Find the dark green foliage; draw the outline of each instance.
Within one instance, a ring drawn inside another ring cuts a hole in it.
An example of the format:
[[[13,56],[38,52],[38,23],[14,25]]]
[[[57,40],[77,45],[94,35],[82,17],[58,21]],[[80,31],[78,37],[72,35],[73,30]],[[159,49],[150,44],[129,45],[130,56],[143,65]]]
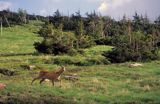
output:
[[[82,35],[84,36],[77,36],[76,46],[77,50],[79,48],[88,48],[94,45],[95,45],[95,44],[92,37],[87,35]]]
[[[153,33],[152,32],[154,24],[150,23],[149,19],[148,19],[147,15],[143,16],[144,15],[139,16],[141,15],[138,15],[138,13],[134,13],[136,14],[132,17],[134,18],[132,22],[133,31],[143,31],[143,32],[145,35]]]
[[[78,51],[76,49],[72,48],[73,49],[68,50],[67,54],[71,56],[74,56],[78,54]]]
[[[116,36],[114,41],[113,39],[114,46],[115,46],[112,50],[112,51],[104,53],[103,55],[108,58],[109,58],[111,62],[116,62],[120,63],[118,62],[135,61],[145,61],[158,59],[158,49],[153,43],[154,39],[153,41],[152,35],[147,35],[146,37],[143,33],[139,32],[137,32],[130,35],[130,36],[128,35]]]
[[[66,46],[62,44],[58,43],[57,44],[53,44],[52,48],[53,46],[53,50],[52,50],[55,55],[62,54],[60,53],[64,54],[62,53],[68,53],[69,49],[70,50],[69,46]]]
[[[96,39],[95,42],[97,45],[112,45],[112,44],[111,40],[112,42],[111,37],[107,37],[107,38]]]
[[[38,42],[35,42],[34,45],[36,50],[38,50],[38,52],[43,53],[51,54],[52,53],[52,49],[49,43],[48,45],[45,39],[44,41],[40,42],[42,43]]]
[[[59,28],[62,23],[63,25],[64,21],[64,15],[63,17],[58,9],[54,14],[54,16],[52,18],[50,15],[49,20],[49,22],[53,24],[56,28]]]
[[[48,38],[52,37],[53,33],[53,28],[54,28],[52,24],[46,23],[47,24],[43,26],[38,32],[39,36],[45,38],[45,39]]]

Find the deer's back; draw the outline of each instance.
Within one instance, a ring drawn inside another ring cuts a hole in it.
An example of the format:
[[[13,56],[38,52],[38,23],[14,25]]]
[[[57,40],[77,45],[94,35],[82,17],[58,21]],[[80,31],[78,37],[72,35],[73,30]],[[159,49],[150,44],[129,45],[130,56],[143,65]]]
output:
[[[57,72],[52,72],[46,71],[42,70],[44,71],[40,71],[39,75],[41,78],[48,79],[57,79],[59,76],[55,73]]]

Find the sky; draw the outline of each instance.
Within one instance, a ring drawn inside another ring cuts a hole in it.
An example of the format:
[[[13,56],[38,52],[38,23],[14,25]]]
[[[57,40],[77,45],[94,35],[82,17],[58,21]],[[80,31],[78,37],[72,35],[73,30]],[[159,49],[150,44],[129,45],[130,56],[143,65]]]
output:
[[[5,9],[9,9],[12,11],[17,11],[19,8],[27,10],[28,13],[33,14],[37,14],[45,16],[52,15],[53,15],[56,10],[59,9],[60,12],[64,15],[72,14],[80,10],[80,11],[83,16],[87,12],[89,13],[94,11],[94,10],[104,16],[110,16],[118,20],[120,19],[125,15],[130,18],[137,12],[139,14],[148,15],[149,18],[153,20],[157,18],[160,14],[160,0],[0,0],[0,11]]]

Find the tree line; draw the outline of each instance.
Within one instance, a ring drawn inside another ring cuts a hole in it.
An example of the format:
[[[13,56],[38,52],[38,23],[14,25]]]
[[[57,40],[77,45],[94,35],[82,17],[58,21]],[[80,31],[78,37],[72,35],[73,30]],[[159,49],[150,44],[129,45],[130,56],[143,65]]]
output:
[[[104,56],[112,62],[138,61],[141,61],[154,60],[159,58],[159,53],[158,55],[159,50],[160,40],[160,16],[153,22],[150,21],[147,15],[143,16],[144,15],[140,15],[136,12],[132,19],[127,18],[124,14],[122,19],[118,21],[108,16],[104,16],[98,15],[95,11],[91,13],[86,13],[85,17],[82,16],[79,11],[74,14],[70,16],[64,16],[57,10],[54,14],[53,16],[48,16],[48,21],[47,19],[46,23],[39,32],[40,36],[41,36],[45,39],[41,42],[35,43],[35,46],[38,51],[44,53],[55,54],[74,53],[78,51],[79,51],[79,49],[87,48],[97,44],[98,45],[111,45],[115,47],[111,50],[113,51],[105,52],[104,51],[103,56]]]
[[[128,18],[124,15],[122,19],[117,21],[109,16],[102,16],[95,12],[88,13],[84,16],[81,15],[80,11],[68,16],[62,15],[58,9],[52,16],[45,17],[41,16],[30,15],[24,10],[19,9],[18,13],[9,12],[10,15],[7,15],[6,11],[0,12],[0,17],[7,17],[10,23],[16,24],[20,22],[20,24],[26,23],[30,20],[37,20],[36,16],[41,19],[38,19],[46,23],[42,27],[38,32],[39,36],[43,37],[43,40],[40,42],[35,42],[34,45],[37,51],[41,53],[53,54],[57,55],[58,54],[76,54],[77,52],[81,52],[81,49],[90,47],[94,45],[112,45],[114,48],[109,52],[104,52],[103,55],[112,62],[138,61],[154,60],[160,58],[158,53],[160,44],[160,16],[154,21],[149,20],[148,16],[139,14],[136,11],[132,19]],[[21,17],[19,19],[16,17]]]
[[[0,11],[0,22],[2,22],[2,24],[4,27],[8,27],[16,25],[20,25],[29,23],[29,20],[41,20],[42,21],[46,19],[46,17],[38,15],[32,14],[28,14],[26,10],[22,9],[18,9],[18,11],[17,12],[13,12],[8,9],[9,10],[6,10]]]

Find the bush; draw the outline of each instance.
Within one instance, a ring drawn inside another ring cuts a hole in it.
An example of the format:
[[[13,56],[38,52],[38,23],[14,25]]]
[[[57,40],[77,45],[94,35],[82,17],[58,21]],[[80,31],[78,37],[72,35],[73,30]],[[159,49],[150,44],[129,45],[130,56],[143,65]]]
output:
[[[38,42],[34,43],[35,48],[38,52],[42,53],[51,54],[55,54],[55,55],[67,53],[72,49],[74,41],[75,41],[75,37],[73,33],[69,32],[64,32],[58,29],[54,29],[54,26],[51,24],[44,24],[46,25],[42,27],[38,33],[39,33],[39,36],[43,37],[43,38],[42,42]]]
[[[83,49],[78,49],[77,52],[82,55],[86,53],[85,52]]]
[[[76,52],[75,48],[79,49],[80,48],[86,48],[90,47],[95,44],[94,43],[93,39],[89,36],[86,35],[80,36],[75,37],[75,34],[72,32],[64,32],[60,29],[55,29],[53,25],[48,23],[46,24],[42,27],[38,33],[39,33],[39,36],[43,37],[43,38],[42,42],[35,42],[34,45],[36,50],[41,53],[52,54],[56,55],[63,54],[75,55],[77,54],[77,50]]]
[[[52,54],[56,55],[63,54],[70,52],[71,52],[71,47],[63,45],[63,44],[58,43],[54,43],[50,42],[52,43],[46,43],[48,42],[44,41],[41,43],[38,42],[33,45],[35,45],[35,49],[39,51],[41,53]]]
[[[52,54],[52,50],[50,44],[47,44],[46,40],[44,40],[40,43],[41,42],[35,42],[34,45],[36,50],[39,50],[37,51],[41,53]]]
[[[77,50],[72,48],[73,49],[70,49],[67,53],[69,54],[67,55],[74,56],[78,54],[78,51]]]
[[[77,37],[77,41],[75,43],[75,47],[77,47],[77,49],[80,48],[88,48],[95,45],[95,43],[92,37],[91,36],[83,35],[84,36],[79,36]]]

